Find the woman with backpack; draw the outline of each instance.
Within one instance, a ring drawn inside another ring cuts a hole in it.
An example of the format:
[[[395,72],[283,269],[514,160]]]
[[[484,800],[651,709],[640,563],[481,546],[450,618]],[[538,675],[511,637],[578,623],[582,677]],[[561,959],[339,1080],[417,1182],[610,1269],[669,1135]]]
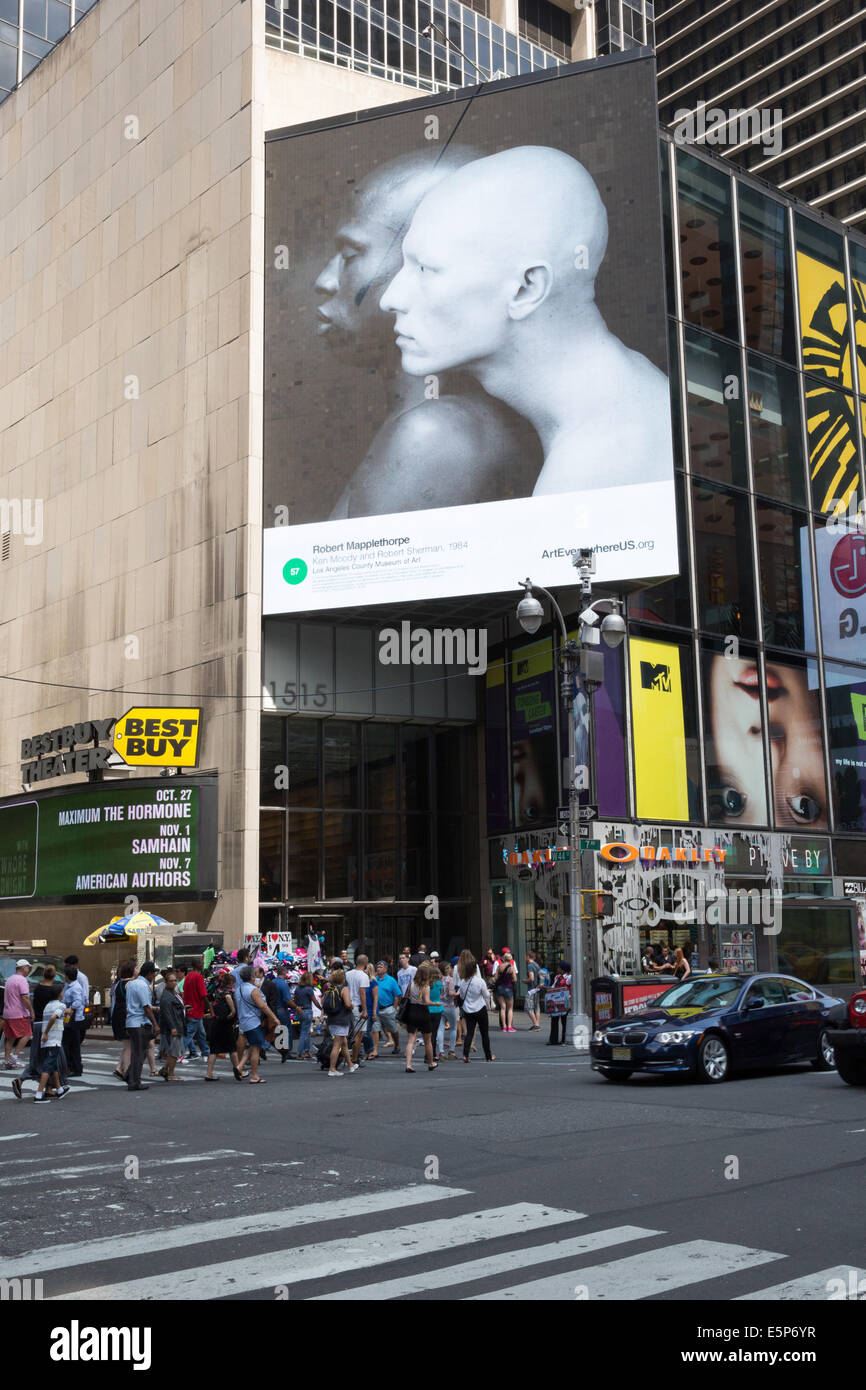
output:
[[[130,1050],[131,1046],[126,1025],[126,985],[133,976],[134,966],[132,962],[126,961],[119,966],[117,978],[112,987],[110,1020],[114,1039],[123,1042],[120,1061],[113,1074],[123,1081],[130,1064],[131,1054]]]
[[[459,1002],[466,1025],[466,1030],[463,1042],[463,1061],[468,1064],[470,1060],[470,1049],[476,1028],[480,1031],[486,1061],[496,1060],[490,1049],[487,1009],[490,1002],[490,994],[480,969],[472,953],[467,949],[461,953],[457,968]]]
[[[234,979],[230,970],[224,969],[220,973],[212,1003],[213,1023],[205,1081],[217,1081],[221,1079],[213,1075],[218,1054],[224,1054],[230,1057],[235,1079],[240,1082],[247,1074],[242,1072],[237,1051],[237,1011],[233,995]]]
[[[351,993],[346,983],[346,976],[343,968],[332,967],[329,973],[327,986],[323,992],[322,1007],[328,1029],[333,1039],[328,1072],[328,1076],[342,1076],[337,1066],[342,1055],[350,1072],[355,1072],[360,1068],[352,1060],[348,1045],[348,1039],[353,1017]]]
[[[408,986],[408,1004],[402,1020],[407,1028],[406,1062],[405,1071],[414,1074],[415,1069],[411,1065],[413,1049],[419,1032],[423,1035],[425,1054],[428,1070],[435,1070],[439,1064],[434,1060],[431,1037],[433,1027],[430,1008],[431,994],[431,966],[425,961],[417,969]]]

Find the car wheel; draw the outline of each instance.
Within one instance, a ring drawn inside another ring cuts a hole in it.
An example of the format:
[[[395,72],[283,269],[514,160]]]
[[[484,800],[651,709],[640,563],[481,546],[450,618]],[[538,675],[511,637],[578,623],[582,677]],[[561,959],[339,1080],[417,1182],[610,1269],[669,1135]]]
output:
[[[704,1038],[698,1049],[697,1062],[697,1073],[699,1080],[707,1083],[718,1084],[728,1079],[730,1068],[730,1053],[724,1040],[718,1034],[711,1034]]]
[[[819,1035],[817,1056],[812,1060],[812,1067],[819,1071],[826,1071],[833,1070],[836,1066],[835,1054],[832,1041],[832,1034],[831,1030],[824,1028]]]
[[[628,1080],[632,1074],[632,1070],[619,1071],[621,1070],[602,1069],[601,1074],[609,1081],[620,1083]]]
[[[847,1084],[857,1086],[866,1086],[866,1058],[856,1057],[843,1053],[836,1056],[836,1068],[840,1076]]]

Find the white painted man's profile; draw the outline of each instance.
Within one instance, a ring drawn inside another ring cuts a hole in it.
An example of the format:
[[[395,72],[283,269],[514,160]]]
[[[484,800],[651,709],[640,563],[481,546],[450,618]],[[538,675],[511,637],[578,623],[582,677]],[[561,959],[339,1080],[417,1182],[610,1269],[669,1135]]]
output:
[[[522,146],[469,162],[427,193],[417,207],[403,242],[403,265],[381,296],[381,308],[392,313],[404,371],[416,377],[460,368],[472,374],[488,394],[506,403],[535,427],[545,458],[532,491],[545,494],[671,479],[673,467],[669,383],[663,372],[609,330],[595,301],[595,281],[607,249],[607,213],[593,178],[576,159],[552,147]]]

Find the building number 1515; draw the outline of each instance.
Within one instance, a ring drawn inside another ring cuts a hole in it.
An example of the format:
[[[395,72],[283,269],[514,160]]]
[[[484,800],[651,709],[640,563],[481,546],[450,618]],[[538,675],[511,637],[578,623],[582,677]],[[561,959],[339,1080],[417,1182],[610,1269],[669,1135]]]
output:
[[[326,684],[321,682],[316,685],[314,694],[309,695],[307,683],[285,682],[282,695],[278,698],[275,681],[268,681],[266,684],[271,693],[272,700],[275,705],[279,699],[285,707],[301,706],[306,707],[310,705],[317,708],[323,708],[327,705],[328,696]]]

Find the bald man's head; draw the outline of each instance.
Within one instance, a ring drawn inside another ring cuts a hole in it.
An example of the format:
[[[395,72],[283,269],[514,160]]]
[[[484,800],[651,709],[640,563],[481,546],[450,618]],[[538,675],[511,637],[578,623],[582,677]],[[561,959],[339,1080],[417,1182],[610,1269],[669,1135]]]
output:
[[[364,362],[377,352],[393,350],[393,327],[378,307],[382,291],[400,268],[402,240],[420,201],[431,189],[478,156],[475,150],[457,146],[448,148],[444,154],[431,151],[397,157],[373,171],[353,190],[350,210],[335,234],[335,253],[314,284],[321,301],[317,310],[318,330],[330,349],[343,360]]]
[[[419,204],[403,244],[403,266],[382,297],[382,308],[393,312],[405,371],[418,375],[476,363],[507,350],[516,328],[527,319],[552,325],[594,299],[594,283],[607,246],[607,216],[595,182],[579,162],[559,150],[526,145],[469,163],[428,193]]]

